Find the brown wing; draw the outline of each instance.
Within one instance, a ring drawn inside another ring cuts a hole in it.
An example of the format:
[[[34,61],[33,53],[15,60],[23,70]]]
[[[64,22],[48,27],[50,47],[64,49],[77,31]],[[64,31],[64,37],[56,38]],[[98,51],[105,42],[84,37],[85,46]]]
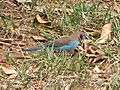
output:
[[[57,47],[65,45],[68,45],[71,41],[72,40],[68,37],[63,37],[58,39],[57,39],[54,41],[46,43],[48,47],[49,46],[55,45],[53,46]]]
[[[79,40],[80,34],[82,33],[78,32],[76,33],[75,33],[68,37],[64,37],[57,39],[54,41],[46,43],[47,46],[52,46],[53,44],[56,48],[57,47],[65,45],[68,45],[71,41],[75,40]]]

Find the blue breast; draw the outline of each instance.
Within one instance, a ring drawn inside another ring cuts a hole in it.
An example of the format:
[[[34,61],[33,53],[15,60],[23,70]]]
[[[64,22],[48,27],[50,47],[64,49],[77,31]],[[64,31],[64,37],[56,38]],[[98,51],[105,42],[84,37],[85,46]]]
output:
[[[68,51],[75,49],[80,43],[80,42],[76,40],[71,42],[70,43],[70,44],[59,47],[55,47],[54,50],[58,50],[63,51],[63,50]]]

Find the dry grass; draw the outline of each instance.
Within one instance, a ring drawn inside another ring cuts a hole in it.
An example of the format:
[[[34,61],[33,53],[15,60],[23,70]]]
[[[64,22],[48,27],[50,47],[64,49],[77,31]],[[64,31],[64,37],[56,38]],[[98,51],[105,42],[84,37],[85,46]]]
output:
[[[88,0],[86,1],[83,0],[79,2],[73,2],[69,0],[65,2],[66,1],[52,0],[32,0],[35,2],[21,4],[16,1],[12,0],[5,0],[0,2],[0,53],[1,57],[0,62],[1,62],[0,71],[0,88],[4,90],[5,89],[11,90],[15,89],[30,90],[73,90],[100,90],[98,89],[107,90],[119,90],[120,86],[120,66],[119,62],[120,58],[120,23],[119,10],[115,7],[119,6],[119,2],[116,2],[117,6],[113,1],[107,2],[101,0],[97,2]],[[77,31],[82,31],[87,32],[90,36],[90,40],[87,41],[87,47],[78,47],[78,51],[73,55],[67,52],[55,53],[50,49],[34,52],[23,52],[20,48],[27,47],[31,47],[36,46],[55,38],[61,35],[66,35]],[[95,41],[99,38],[101,33],[101,28],[107,23],[112,23],[112,28],[111,39],[103,44],[96,44]],[[36,15],[39,15],[43,21],[47,21],[50,23],[41,23],[36,19]],[[38,36],[40,40],[35,41],[31,36]],[[89,51],[85,51],[85,50],[89,48]],[[45,39],[44,41],[43,36]]]

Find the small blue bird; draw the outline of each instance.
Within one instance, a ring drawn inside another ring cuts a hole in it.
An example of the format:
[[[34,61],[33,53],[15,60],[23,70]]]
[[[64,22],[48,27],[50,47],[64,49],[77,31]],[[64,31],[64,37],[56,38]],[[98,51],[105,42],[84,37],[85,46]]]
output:
[[[42,47],[26,48],[21,49],[24,51],[31,51],[42,50],[48,47],[52,48],[53,46],[53,50],[56,51],[69,51],[74,50],[80,43],[81,45],[82,40],[89,38],[87,37],[89,36],[85,33],[77,32],[79,33],[75,33],[67,37],[62,37],[55,40],[54,41],[45,43],[44,47],[45,46],[44,48]]]

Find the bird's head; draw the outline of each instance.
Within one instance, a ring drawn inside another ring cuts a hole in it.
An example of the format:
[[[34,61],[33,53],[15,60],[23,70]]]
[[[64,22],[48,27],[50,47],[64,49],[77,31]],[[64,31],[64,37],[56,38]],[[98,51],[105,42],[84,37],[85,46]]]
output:
[[[82,40],[87,39],[89,38],[88,34],[84,33],[80,34],[80,37],[78,37]]]
[[[89,37],[88,34],[82,32],[78,32],[73,34],[69,37],[71,40],[79,40],[81,43],[81,40],[89,39],[87,38]]]

